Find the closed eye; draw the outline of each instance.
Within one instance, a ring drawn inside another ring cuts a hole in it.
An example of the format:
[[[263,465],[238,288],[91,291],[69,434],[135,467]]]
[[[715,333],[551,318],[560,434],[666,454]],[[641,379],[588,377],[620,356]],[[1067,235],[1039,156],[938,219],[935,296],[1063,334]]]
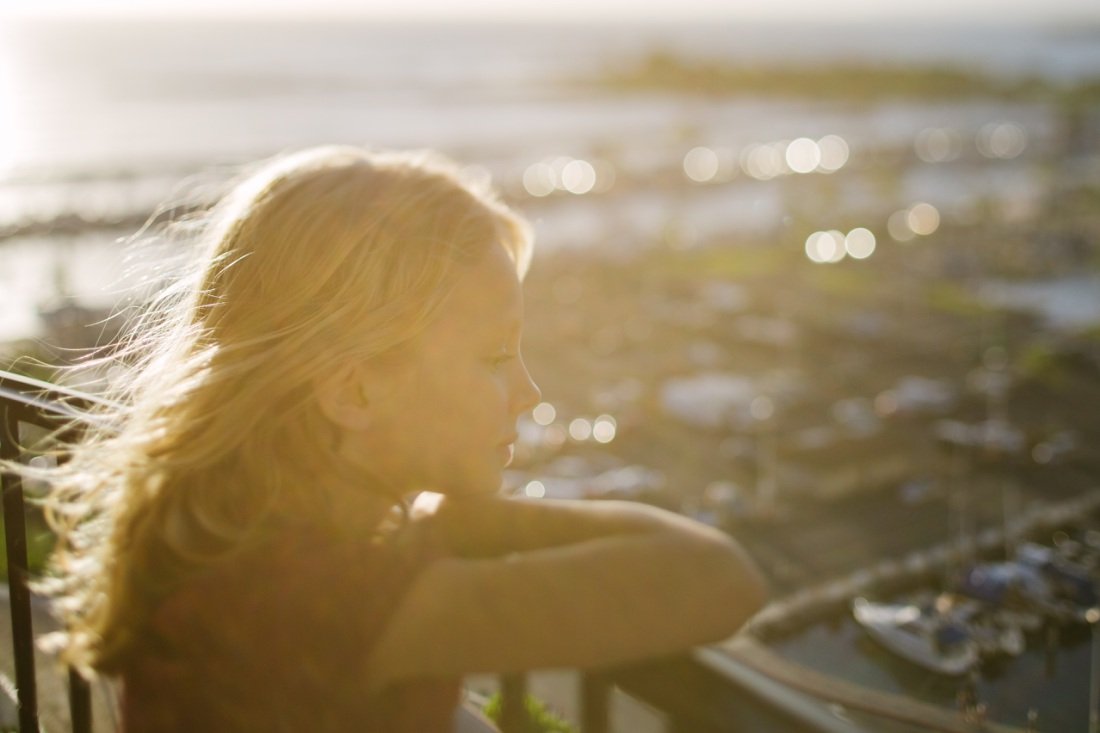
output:
[[[518,354],[505,352],[496,355],[488,360],[490,364],[493,368],[498,368],[517,358]]]

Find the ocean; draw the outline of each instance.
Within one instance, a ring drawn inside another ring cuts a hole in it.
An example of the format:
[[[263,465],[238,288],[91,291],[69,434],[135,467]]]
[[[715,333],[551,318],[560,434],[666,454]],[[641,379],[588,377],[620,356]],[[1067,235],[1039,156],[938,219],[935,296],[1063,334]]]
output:
[[[953,64],[1007,76],[1038,75],[1053,80],[1072,80],[1100,73],[1100,30],[1017,27],[853,26],[698,24],[547,25],[487,24],[392,24],[309,22],[95,21],[9,24],[0,30],[0,180],[233,161],[321,141],[347,141],[386,147],[490,148],[501,153],[555,149],[576,141],[683,122],[694,106],[660,97],[618,98],[569,91],[563,83],[627,64],[659,48],[690,56],[760,63],[797,63],[851,60],[877,64]],[[764,103],[758,115],[744,114],[744,136],[754,136],[763,122],[785,134],[792,111]]]
[[[1028,133],[1031,151],[1048,144],[1058,123],[1048,108],[1025,100],[887,101],[859,104],[784,98],[704,98],[657,92],[611,95],[581,83],[609,69],[628,68],[655,51],[759,64],[849,61],[876,65],[957,65],[1012,79],[1030,75],[1064,83],[1100,74],[1100,28],[902,25],[716,24],[525,24],[214,21],[59,21],[0,24],[0,230],[30,222],[133,217],[172,197],[177,182],[197,172],[320,143],[353,143],[375,148],[431,147],[484,167],[499,181],[517,181],[532,163],[555,156],[613,157],[624,171],[645,175],[677,168],[688,146],[702,143],[735,150],[783,139],[840,135],[853,151],[908,145],[926,127],[951,127],[970,137],[983,126],[1008,121]],[[550,247],[651,234],[677,219],[698,236],[722,229],[765,230],[785,215],[785,194],[775,181],[745,181],[724,192],[712,188],[681,196],[657,187],[591,203],[583,197],[538,201],[535,224],[541,241]],[[112,298],[102,273],[118,271],[116,239],[128,232],[100,230],[74,238],[54,234],[0,241],[0,342],[34,334],[35,309],[64,283],[63,293],[101,306]],[[944,209],[965,208],[987,193],[1012,202],[1034,196],[1034,170],[1005,160],[995,167],[908,168],[896,188],[897,206],[924,199]],[[874,181],[848,186],[844,205],[857,209],[881,205],[882,187]],[[78,250],[99,265],[76,269],[71,264]]]

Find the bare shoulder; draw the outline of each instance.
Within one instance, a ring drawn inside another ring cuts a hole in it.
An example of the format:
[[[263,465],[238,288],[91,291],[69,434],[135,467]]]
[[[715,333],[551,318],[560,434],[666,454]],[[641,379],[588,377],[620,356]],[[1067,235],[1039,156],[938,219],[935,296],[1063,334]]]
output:
[[[612,664],[670,652],[696,644],[718,640],[734,633],[763,602],[764,588],[757,572],[735,543],[714,532],[677,531],[673,529],[596,536],[559,545],[478,558],[448,557],[428,565],[411,585],[367,662],[371,687],[406,678],[566,666],[586,667]]]

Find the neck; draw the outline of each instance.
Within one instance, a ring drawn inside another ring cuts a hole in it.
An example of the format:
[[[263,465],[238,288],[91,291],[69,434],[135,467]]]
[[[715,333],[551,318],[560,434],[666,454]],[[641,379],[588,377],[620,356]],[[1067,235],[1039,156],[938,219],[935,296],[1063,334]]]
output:
[[[385,483],[358,467],[346,464],[336,467],[326,479],[327,491],[320,493],[327,498],[326,505],[315,507],[319,519],[329,529],[341,535],[352,537],[364,537],[375,533],[389,531],[388,525],[398,526],[403,522],[402,497]]]

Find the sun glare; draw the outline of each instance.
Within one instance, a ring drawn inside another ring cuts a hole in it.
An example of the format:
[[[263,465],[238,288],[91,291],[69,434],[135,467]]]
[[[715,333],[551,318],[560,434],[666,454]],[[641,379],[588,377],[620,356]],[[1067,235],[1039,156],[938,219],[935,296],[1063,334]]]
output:
[[[11,44],[0,33],[0,180],[4,180],[25,154],[26,139],[23,107],[20,102],[23,98],[18,81],[18,60],[12,57]]]

